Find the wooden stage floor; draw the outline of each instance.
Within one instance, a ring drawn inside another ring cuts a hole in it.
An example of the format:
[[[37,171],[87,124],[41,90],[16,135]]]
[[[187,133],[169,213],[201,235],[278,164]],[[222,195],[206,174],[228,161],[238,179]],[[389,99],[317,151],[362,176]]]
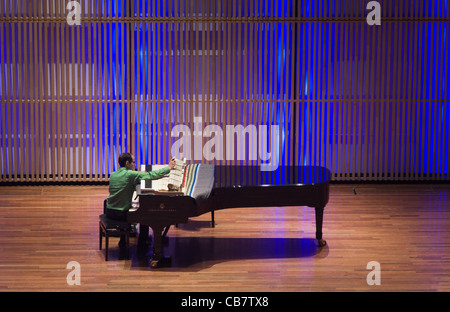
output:
[[[98,215],[102,213],[102,202],[108,192],[107,186],[0,186],[0,291],[159,291],[163,292],[284,291],[450,291],[450,184],[413,185],[393,184],[365,184],[357,185],[330,185],[330,200],[324,212],[324,237],[329,245],[319,250],[315,243],[314,209],[306,207],[229,209],[216,212],[216,228],[209,227],[210,213],[191,219],[189,223],[171,228],[165,253],[173,257],[171,268],[151,269],[147,262],[152,250],[145,257],[137,257],[135,237],[131,239],[131,260],[120,260],[116,238],[110,238],[110,261],[104,262],[104,250],[99,250]],[[381,285],[368,286],[367,277],[371,270],[366,267],[371,260],[380,263]],[[80,263],[80,285],[68,285],[67,277],[71,270],[65,267],[71,260]]]

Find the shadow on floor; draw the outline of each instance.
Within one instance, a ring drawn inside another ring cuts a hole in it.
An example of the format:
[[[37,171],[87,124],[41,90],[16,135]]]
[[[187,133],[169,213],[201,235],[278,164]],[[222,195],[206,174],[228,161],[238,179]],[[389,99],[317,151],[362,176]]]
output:
[[[159,268],[158,270],[179,271],[197,271],[212,267],[213,265],[227,261],[249,259],[270,259],[318,257],[325,258],[328,254],[328,247],[319,248],[315,239],[307,238],[227,238],[205,237],[168,237],[164,246],[164,255],[172,258],[170,267]],[[132,244],[130,247],[130,270],[150,269],[149,262],[152,256],[152,250],[151,245],[145,253],[138,253],[136,245]],[[112,261],[118,260],[118,251],[112,250],[110,255]]]

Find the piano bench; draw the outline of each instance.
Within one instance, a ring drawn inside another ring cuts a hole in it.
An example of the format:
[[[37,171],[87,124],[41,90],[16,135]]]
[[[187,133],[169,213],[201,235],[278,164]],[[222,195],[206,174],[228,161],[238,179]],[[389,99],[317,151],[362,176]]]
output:
[[[129,259],[129,237],[136,237],[137,233],[137,224],[129,224],[128,222],[111,219],[106,216],[106,214],[101,214],[103,215],[99,215],[99,249],[102,250],[102,241],[103,235],[105,238],[105,261],[108,261],[109,237],[119,237],[123,235],[125,236],[126,247],[127,253],[127,259]]]

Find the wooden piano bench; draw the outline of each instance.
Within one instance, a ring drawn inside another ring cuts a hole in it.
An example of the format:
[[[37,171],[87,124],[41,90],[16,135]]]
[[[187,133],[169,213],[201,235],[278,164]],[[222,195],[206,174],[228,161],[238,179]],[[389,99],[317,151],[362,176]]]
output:
[[[105,236],[105,261],[108,261],[109,237],[119,237],[123,235],[125,236],[127,255],[127,259],[129,259],[129,237],[136,237],[137,233],[137,224],[129,224],[128,222],[111,219],[106,216],[106,214],[101,214],[103,215],[99,215],[99,249],[102,250],[102,237]]]

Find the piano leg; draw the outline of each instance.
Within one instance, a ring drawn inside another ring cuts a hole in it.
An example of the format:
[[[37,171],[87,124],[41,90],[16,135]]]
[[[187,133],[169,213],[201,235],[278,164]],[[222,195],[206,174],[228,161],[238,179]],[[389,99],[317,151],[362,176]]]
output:
[[[170,265],[171,261],[171,257],[164,257],[163,255],[162,244],[163,233],[164,227],[160,226],[154,226],[153,228],[152,226],[153,234],[153,256],[150,262],[150,266],[153,268],[156,268],[164,266]]]
[[[323,217],[324,207],[317,207],[315,208],[316,226],[316,238],[318,241],[319,247],[323,247],[326,245],[326,241],[322,239],[322,231]]]

